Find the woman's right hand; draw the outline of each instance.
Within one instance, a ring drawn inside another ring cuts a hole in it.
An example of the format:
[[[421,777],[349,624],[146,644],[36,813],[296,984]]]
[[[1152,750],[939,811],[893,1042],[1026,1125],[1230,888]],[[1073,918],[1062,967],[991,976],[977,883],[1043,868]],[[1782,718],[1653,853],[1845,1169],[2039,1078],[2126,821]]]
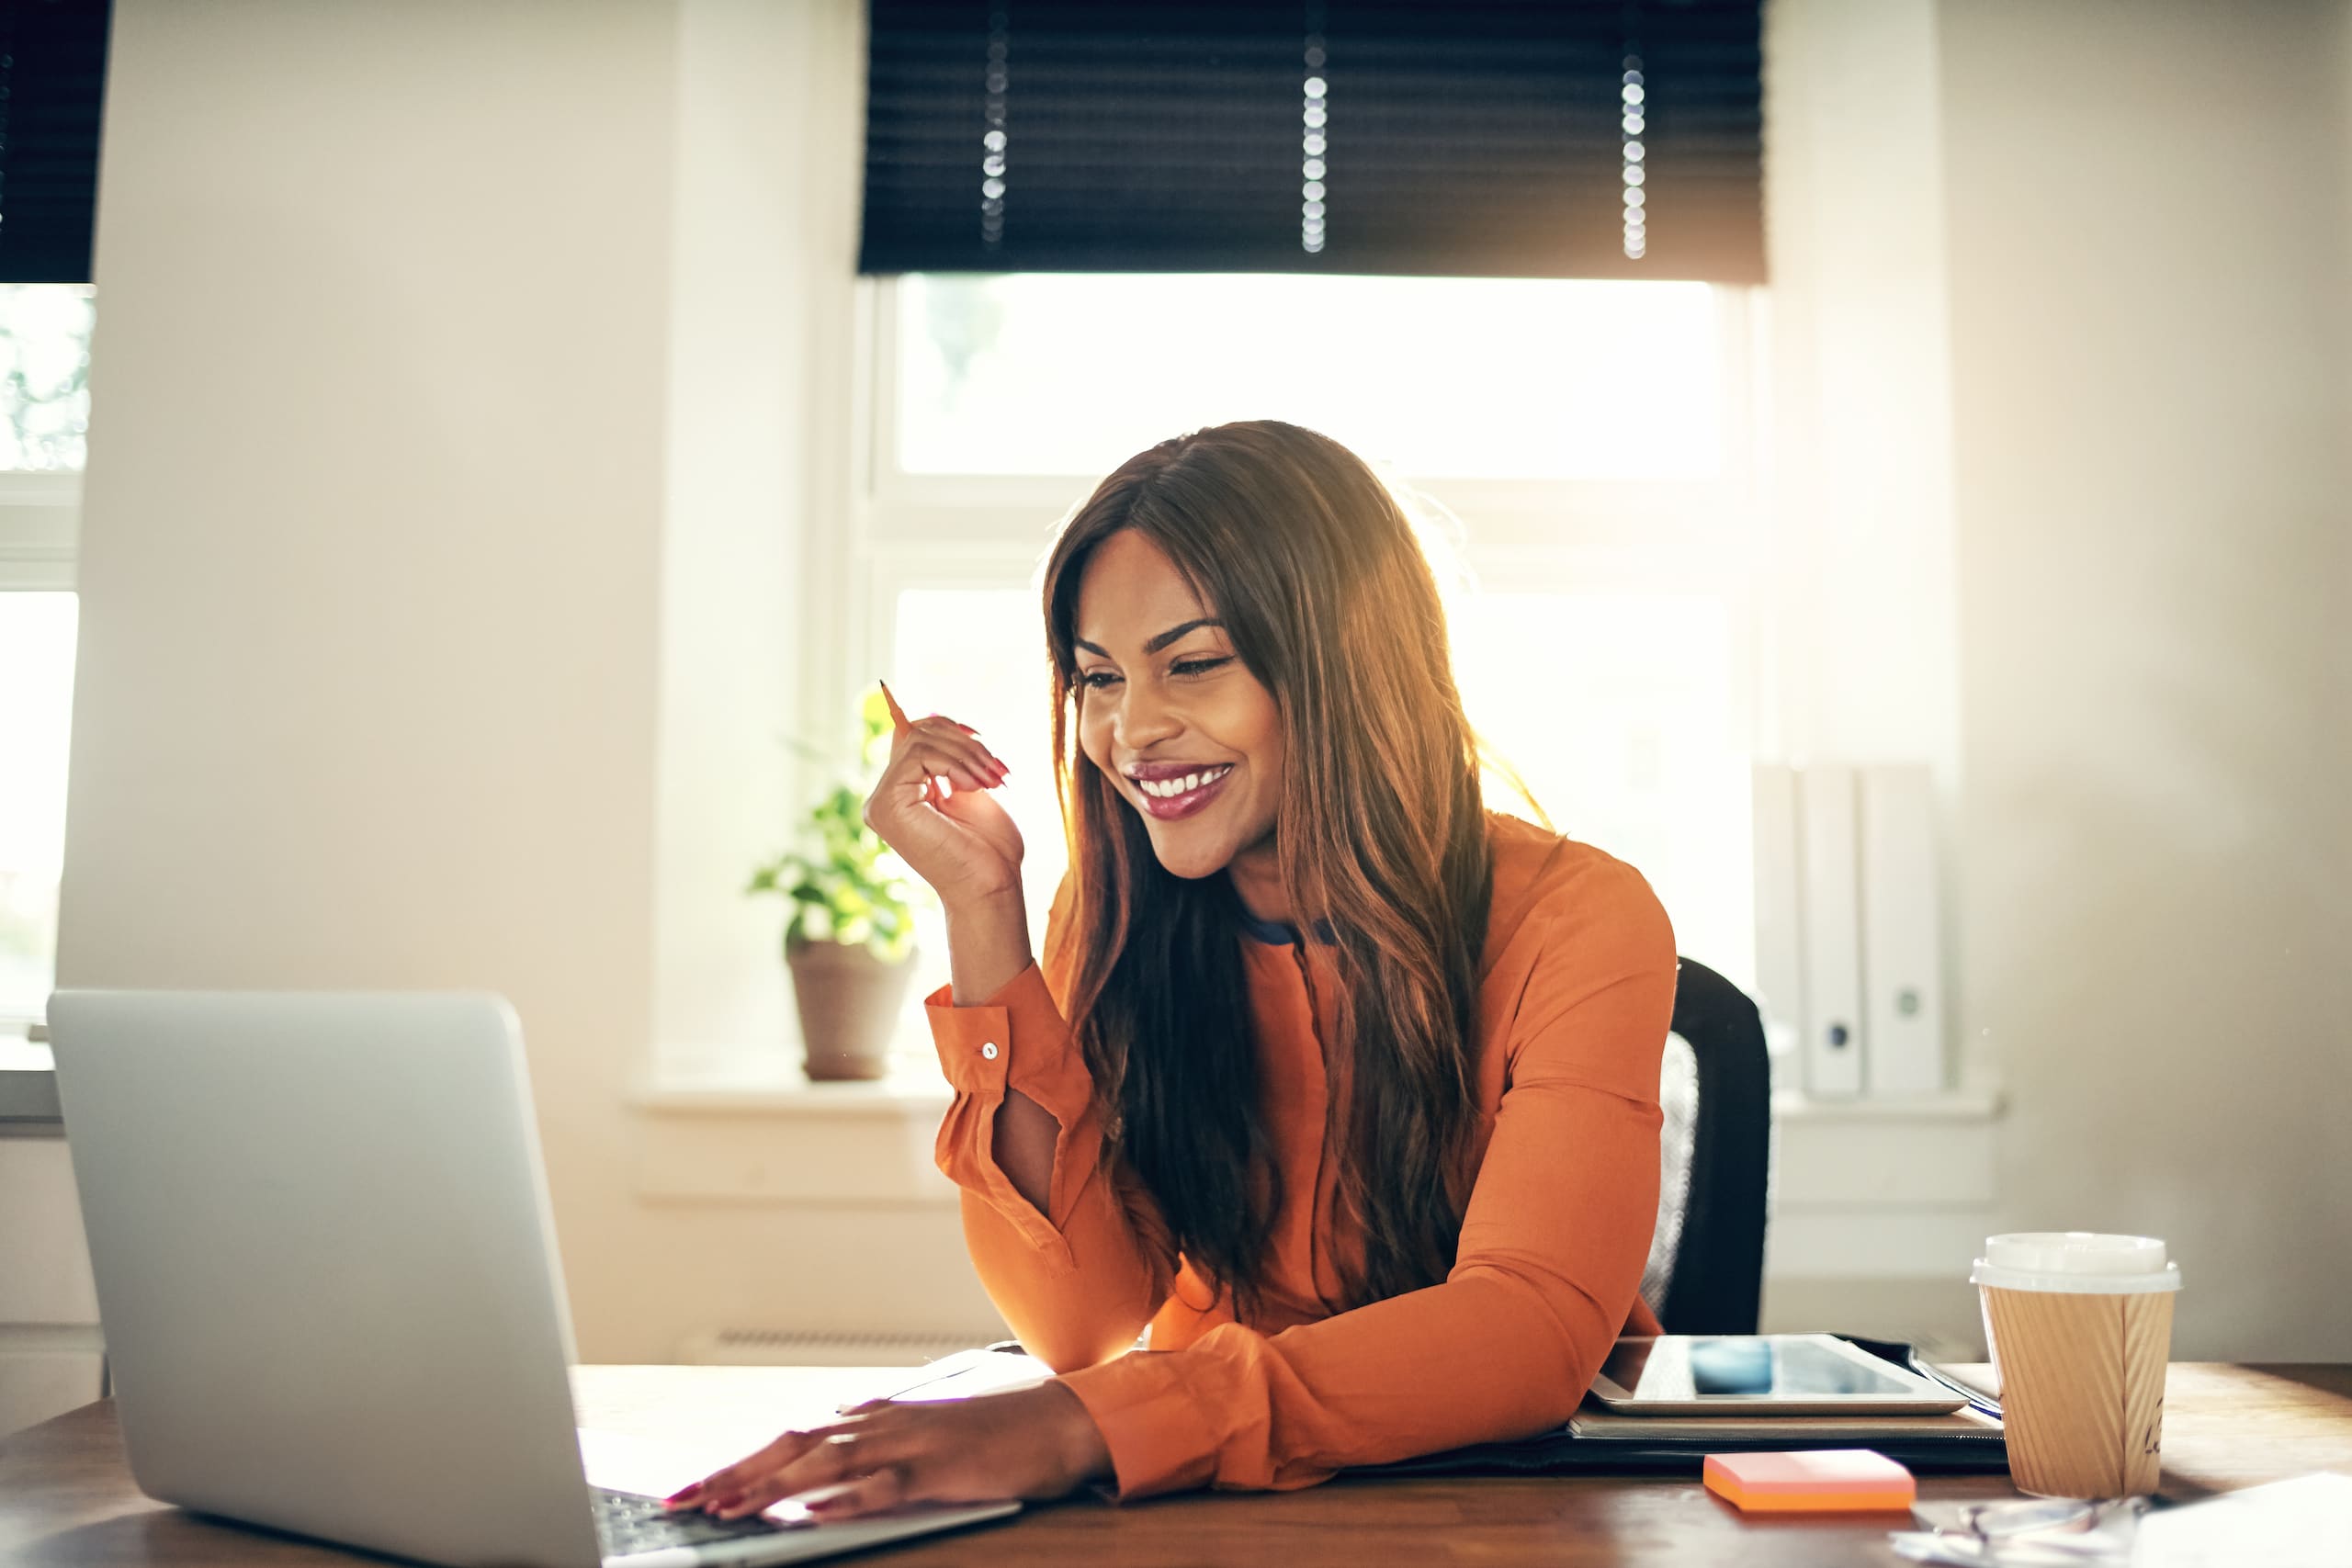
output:
[[[989,791],[1002,784],[1006,770],[969,727],[937,715],[901,725],[894,734],[890,758],[865,807],[864,820],[934,892],[950,910],[1019,892],[1023,845],[1018,828]],[[933,781],[944,779],[950,787],[944,790]]]

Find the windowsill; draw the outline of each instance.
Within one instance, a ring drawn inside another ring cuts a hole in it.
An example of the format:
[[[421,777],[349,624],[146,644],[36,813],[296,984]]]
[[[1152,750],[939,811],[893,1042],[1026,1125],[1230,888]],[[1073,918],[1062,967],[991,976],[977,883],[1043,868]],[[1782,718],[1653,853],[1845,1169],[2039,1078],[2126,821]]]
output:
[[[928,1117],[935,1122],[953,1095],[934,1063],[908,1059],[892,1063],[890,1075],[879,1080],[816,1082],[797,1070],[766,1074],[656,1072],[632,1094],[629,1103],[639,1111],[660,1117],[720,1114],[839,1117]]]
[[[2006,1097],[1996,1088],[1975,1088],[1899,1098],[1823,1100],[1787,1089],[1773,1097],[1776,1150],[1772,1222],[1767,1235],[1768,1277],[1781,1280],[1855,1279],[1944,1282],[1962,1279],[1984,1235],[1999,1228],[1998,1140]]]
[[[638,1175],[639,1195],[654,1202],[850,1205],[951,1205],[956,1191],[933,1165],[933,1143],[952,1093],[932,1063],[910,1057],[895,1064],[893,1077],[871,1082],[812,1083],[796,1069],[691,1071],[673,1063],[648,1079],[630,1099],[644,1125]],[[1811,1276],[1849,1274],[1864,1266],[1889,1277],[1939,1277],[1985,1233],[1995,1195],[1995,1135],[2005,1104],[1999,1091],[1979,1089],[1899,1099],[1823,1101],[1785,1091],[1773,1099],[1778,1153],[1772,1254],[1779,1272]]]
[[[1927,1094],[1892,1098],[1810,1099],[1800,1090],[1786,1089],[1774,1092],[1771,1111],[1777,1122],[1836,1123],[1989,1122],[1999,1120],[2006,1108],[2005,1095],[1997,1089],[1951,1089]]]

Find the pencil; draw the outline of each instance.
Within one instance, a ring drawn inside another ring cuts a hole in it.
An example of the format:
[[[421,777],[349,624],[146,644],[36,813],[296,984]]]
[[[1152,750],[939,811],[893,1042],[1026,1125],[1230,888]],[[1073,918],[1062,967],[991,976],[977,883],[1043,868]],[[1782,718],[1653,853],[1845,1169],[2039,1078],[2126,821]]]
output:
[[[884,681],[876,680],[894,724],[896,735],[902,736],[910,731],[911,725]],[[922,797],[924,801],[935,804],[942,798],[939,784],[926,775],[922,784]]]
[[[910,724],[904,712],[890,692],[886,682],[876,681],[897,730],[900,734],[910,728]]]

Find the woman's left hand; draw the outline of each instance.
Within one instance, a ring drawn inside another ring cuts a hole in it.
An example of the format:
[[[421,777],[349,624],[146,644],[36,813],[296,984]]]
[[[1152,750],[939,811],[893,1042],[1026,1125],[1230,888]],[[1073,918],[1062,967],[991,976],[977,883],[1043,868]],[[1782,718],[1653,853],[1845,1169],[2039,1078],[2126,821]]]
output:
[[[700,1508],[722,1518],[746,1517],[789,1497],[822,1523],[879,1512],[911,1504],[1054,1498],[1113,1472],[1109,1454],[1097,1427],[1078,1397],[1058,1382],[1036,1387],[950,1402],[907,1404],[873,1401],[824,1426],[784,1434],[767,1447],[671,1497],[673,1508]]]

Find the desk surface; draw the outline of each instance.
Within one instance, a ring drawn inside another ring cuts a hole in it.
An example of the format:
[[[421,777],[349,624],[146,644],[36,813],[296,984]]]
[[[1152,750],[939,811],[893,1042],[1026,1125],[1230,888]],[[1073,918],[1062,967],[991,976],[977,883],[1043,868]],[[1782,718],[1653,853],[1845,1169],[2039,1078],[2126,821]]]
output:
[[[1289,1568],[1361,1568],[1408,1554],[1427,1563],[1593,1563],[1890,1564],[1897,1561],[1883,1543],[1890,1517],[1747,1521],[1689,1480],[1483,1477],[1407,1481],[1345,1481],[1286,1495],[1195,1495],[1120,1507],[1088,1499],[1034,1509],[1009,1522],[852,1560],[908,1565],[1122,1563],[1122,1568],[1268,1562]],[[101,1401],[0,1442],[0,1559],[17,1568],[134,1568],[146,1564],[321,1565],[358,1561],[335,1550],[204,1521],[141,1496],[123,1468],[111,1403]],[[2324,1469],[2352,1470],[2352,1367],[2175,1364],[2166,1389],[2165,1494],[2178,1500]],[[899,1370],[583,1367],[573,1374],[582,1426],[661,1439],[685,1434],[781,1427],[776,1412],[885,1388]],[[1926,1497],[1993,1498],[2015,1495],[2003,1479],[1924,1477]]]

